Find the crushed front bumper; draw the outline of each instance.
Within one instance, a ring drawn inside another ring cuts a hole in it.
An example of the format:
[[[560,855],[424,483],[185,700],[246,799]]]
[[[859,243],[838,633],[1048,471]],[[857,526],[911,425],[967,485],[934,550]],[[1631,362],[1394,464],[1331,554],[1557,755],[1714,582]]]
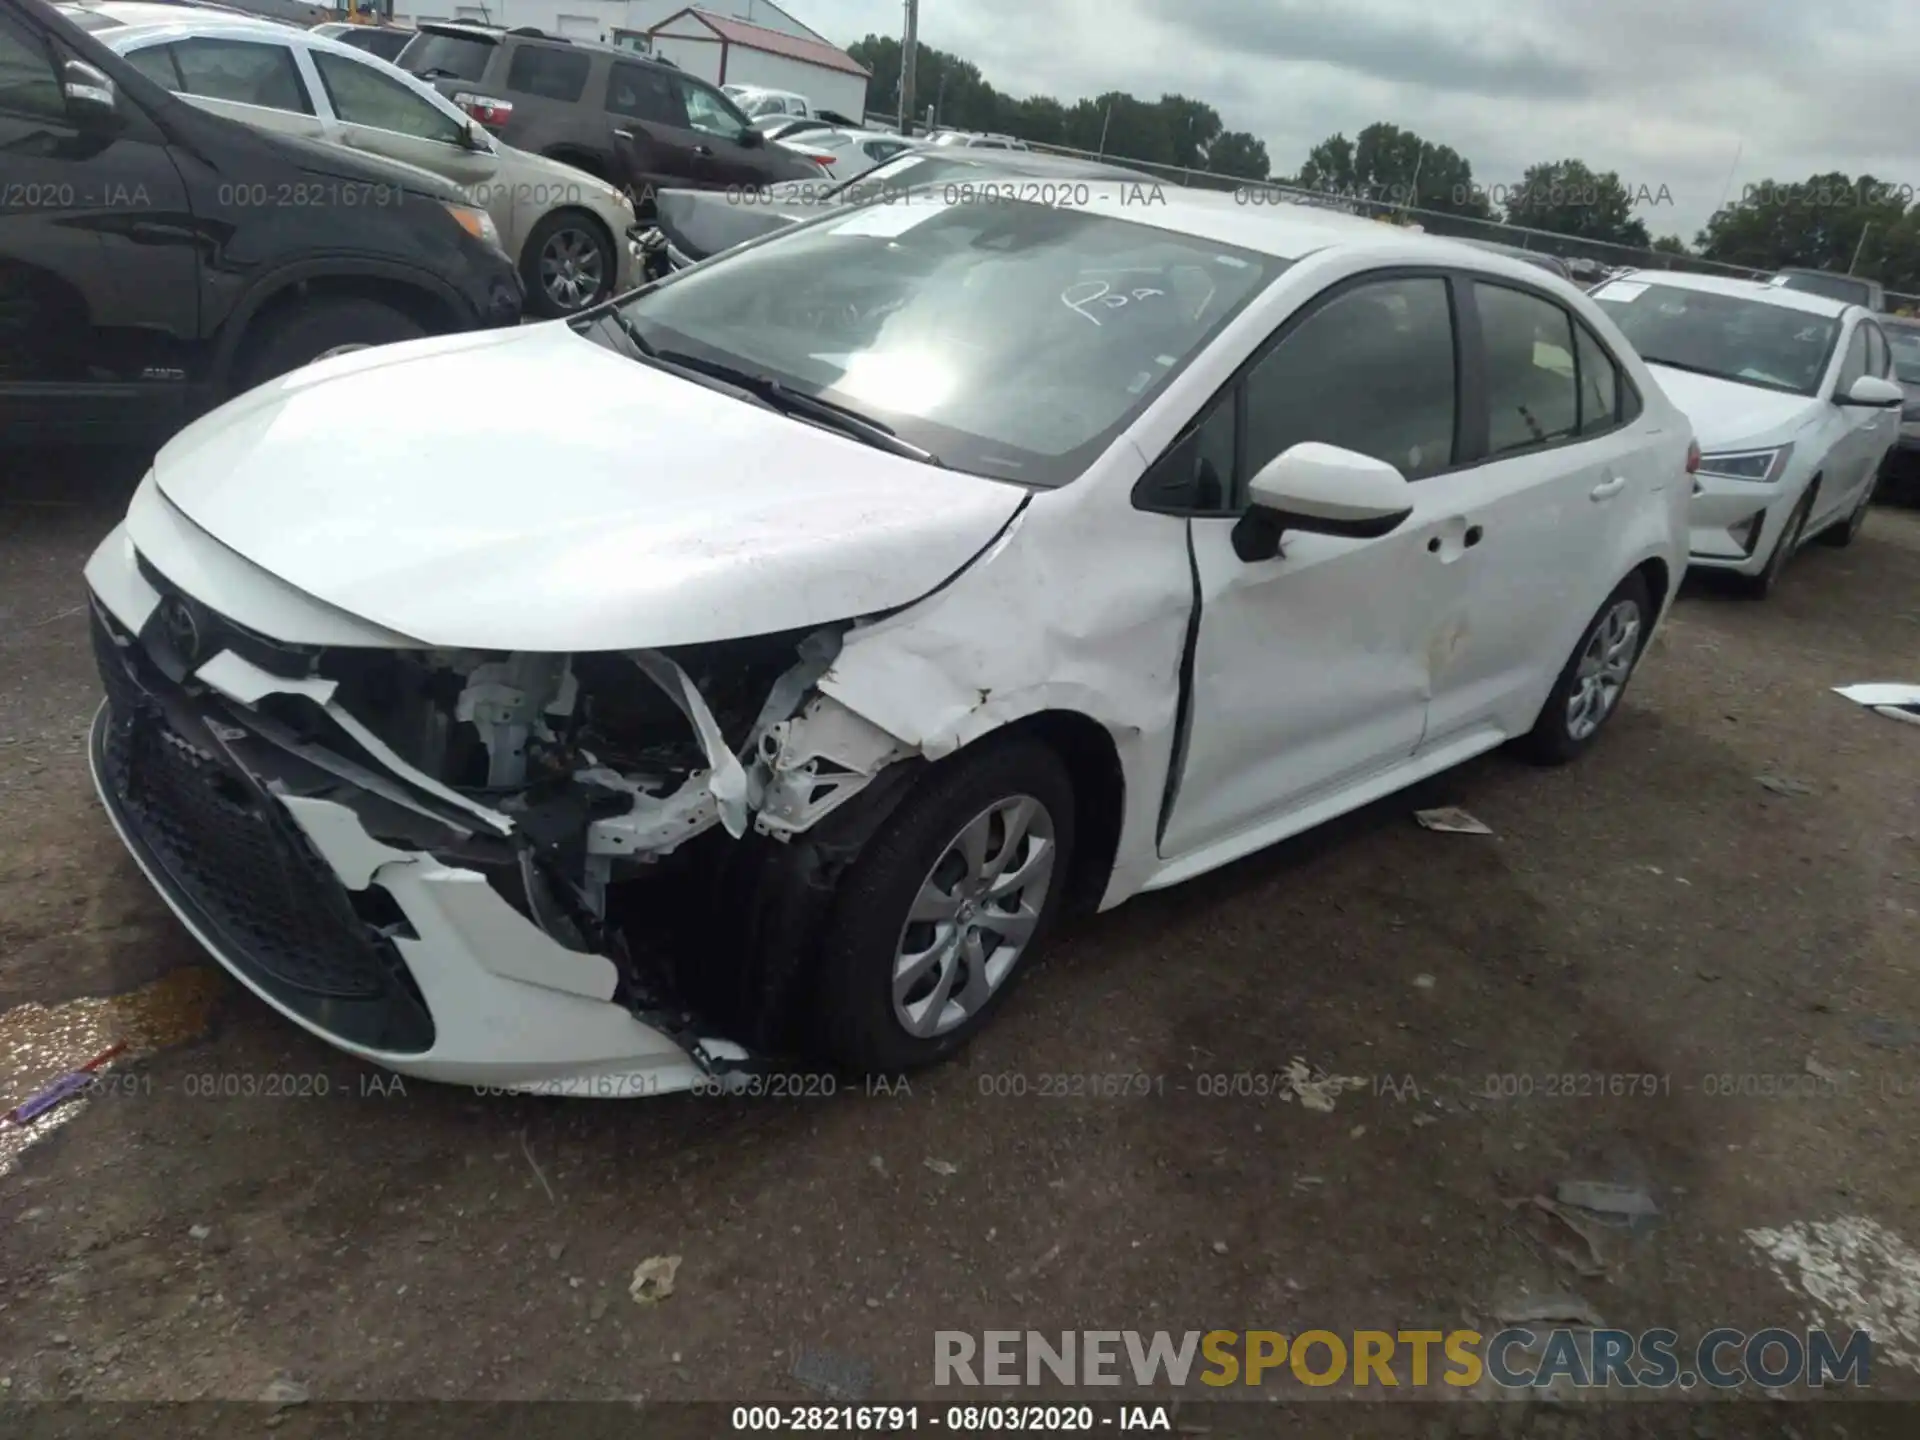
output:
[[[620,1097],[682,1091],[746,1058],[740,1048],[680,1031],[678,1039],[638,1018],[646,1010],[612,959],[562,946],[505,897],[489,870],[488,840],[444,817],[438,820],[355,786],[207,695],[170,680],[145,642],[160,613],[152,610],[137,636],[94,589],[92,624],[106,699],[94,720],[90,750],[95,786],[122,841],[175,914],[225,969],[280,1013],[343,1050],[401,1073],[433,1080],[538,1093]]]

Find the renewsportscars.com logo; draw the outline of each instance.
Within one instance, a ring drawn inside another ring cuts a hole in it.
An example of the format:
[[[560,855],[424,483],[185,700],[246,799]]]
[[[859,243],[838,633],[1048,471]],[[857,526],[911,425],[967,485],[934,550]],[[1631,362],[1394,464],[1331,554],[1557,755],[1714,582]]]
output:
[[[1438,1384],[1463,1390],[1488,1382],[1500,1388],[1733,1389],[1749,1382],[1772,1389],[1795,1384],[1869,1386],[1873,1338],[1865,1331],[1713,1329],[1687,1348],[1675,1331],[1512,1326],[1489,1334],[1468,1330],[1251,1331],[1090,1331],[1046,1333],[1033,1331],[935,1332],[935,1386],[1054,1385],[1151,1388],[1157,1385],[1225,1387],[1291,1383],[1313,1388],[1417,1389]]]

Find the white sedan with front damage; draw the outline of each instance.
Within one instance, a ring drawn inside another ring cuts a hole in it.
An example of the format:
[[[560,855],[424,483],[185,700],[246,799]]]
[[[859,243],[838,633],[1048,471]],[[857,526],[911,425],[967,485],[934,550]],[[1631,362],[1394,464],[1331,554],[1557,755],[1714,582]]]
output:
[[[1519,260],[1318,210],[1241,206],[1225,195],[1082,185],[1044,199],[889,197],[780,232],[571,321],[385,347],[321,362],[243,395],[174,438],[86,569],[106,698],[91,736],[97,787],[125,843],[170,906],[222,964],[279,1012],[353,1054],[415,1076],[552,1093],[622,1095],[671,1090],[804,1056],[878,1073],[940,1059],[988,1021],[1057,917],[1195,876],[1510,740],[1549,763],[1589,747],[1618,701],[1684,569],[1691,432],[1606,315],[1574,287]]]

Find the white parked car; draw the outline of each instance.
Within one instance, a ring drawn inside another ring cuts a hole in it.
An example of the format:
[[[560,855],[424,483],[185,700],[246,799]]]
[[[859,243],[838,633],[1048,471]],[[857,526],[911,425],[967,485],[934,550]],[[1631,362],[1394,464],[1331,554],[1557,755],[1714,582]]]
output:
[[[851,179],[898,155],[920,147],[896,134],[852,129],[809,130],[782,138],[777,142],[811,159],[836,180]]]
[[[798,93],[745,84],[728,84],[720,88],[734,100],[744,114],[759,127],[788,118],[811,118],[815,112],[808,98]]]
[[[1818,536],[1838,546],[1850,543],[1863,523],[1884,458],[1898,440],[1904,392],[1894,375],[1888,341],[1871,312],[1861,306],[1800,289],[1738,279],[1646,270],[1608,283],[1593,294],[1649,364],[1662,387],[1691,419],[1702,451],[1691,515],[1691,564],[1740,574],[1757,594],[1769,594],[1786,563],[1805,541]]]
[[[271,131],[355,148],[428,171],[458,185],[493,219],[502,247],[519,267],[530,314],[552,317],[571,313],[633,286],[635,258],[626,233],[636,223],[631,203],[619,189],[572,167],[503,144],[430,86],[375,55],[324,34],[263,19],[136,0],[61,6],[61,10],[149,78],[205,109]]]
[[[887,1074],[945,1057],[992,1016],[1057,917],[1194,877],[1511,740],[1548,763],[1579,755],[1609,719],[1684,570],[1689,427],[1605,313],[1575,288],[1519,260],[1355,219],[1183,190],[1143,206],[1134,186],[1094,181],[983,205],[891,196],[765,236],[586,317],[333,358],[261,386],[173,439],[87,567],[106,700],[91,735],[98,790],[129,850],[182,920],[233,974],[284,1015],[352,1053],[416,1076],[550,1093],[651,1094],[796,1052]]]

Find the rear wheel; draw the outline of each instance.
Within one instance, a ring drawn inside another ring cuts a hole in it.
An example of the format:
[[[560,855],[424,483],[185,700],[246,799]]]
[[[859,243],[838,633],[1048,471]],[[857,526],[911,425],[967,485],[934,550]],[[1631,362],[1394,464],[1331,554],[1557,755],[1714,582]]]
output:
[[[417,338],[425,334],[424,328],[409,316],[384,304],[364,298],[344,297],[304,301],[266,321],[258,336],[250,337],[246,358],[238,368],[237,390],[249,389],[315,361],[369,347]]]
[[[817,1045],[829,1059],[865,1072],[897,1072],[939,1061],[980,1030],[1013,987],[1060,908],[1074,846],[1074,796],[1066,771],[1052,749],[1036,739],[1022,737],[986,744],[977,756],[962,755],[926,776],[864,849],[840,886],[825,939],[815,998]]]
[[[1555,683],[1532,731],[1519,742],[1522,754],[1539,764],[1563,764],[1588,749],[1615,711],[1640,656],[1654,618],[1647,582],[1637,572],[1621,583],[1593,618]]]

